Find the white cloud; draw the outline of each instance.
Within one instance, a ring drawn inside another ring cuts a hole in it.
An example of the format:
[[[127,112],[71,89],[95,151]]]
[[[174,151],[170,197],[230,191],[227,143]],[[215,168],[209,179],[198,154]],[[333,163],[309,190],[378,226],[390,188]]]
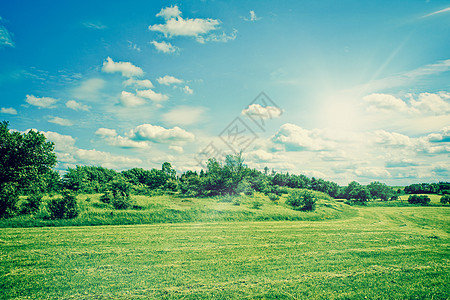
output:
[[[178,51],[179,49],[179,48],[174,46],[170,43],[163,41],[161,42],[153,41],[152,40],[151,45],[152,43],[159,52],[168,53],[173,53]]]
[[[81,24],[87,28],[95,29],[100,30],[108,28],[103,24],[102,23],[97,21],[98,22],[92,22],[86,21],[88,22],[84,22]]]
[[[412,146],[413,142],[410,137],[407,136],[399,133],[393,132],[388,132],[384,130],[378,130],[374,132],[375,137],[374,141],[378,144],[381,144],[389,146],[396,146],[394,147],[403,146]]]
[[[370,95],[363,97],[363,99],[367,104],[368,106],[366,111],[377,112],[404,111],[408,110],[407,104],[402,100],[391,95],[387,94],[381,94],[375,93]]]
[[[94,133],[97,135],[103,138],[109,145],[124,148],[149,148],[149,144],[147,142],[143,141],[134,141],[130,139],[127,137],[123,137],[117,134],[116,130],[112,129],[104,128],[100,128]]]
[[[328,149],[333,148],[333,143],[323,138],[323,135],[320,130],[316,129],[312,130],[308,130],[294,124],[288,123],[282,125],[276,134],[271,138],[273,142],[283,144],[285,145],[287,149],[300,150],[319,151]]]
[[[129,62],[114,62],[109,56],[106,61],[103,62],[103,64],[102,71],[106,73],[113,73],[118,72],[122,74],[122,76],[127,77],[142,76],[144,73],[142,69],[136,66],[135,66]]]
[[[165,122],[174,125],[191,125],[197,123],[203,119],[203,115],[206,109],[202,107],[178,106],[163,115],[162,118]]]
[[[183,92],[187,94],[191,95],[195,92],[188,86],[186,86],[182,89],[183,91]]]
[[[62,118],[58,117],[52,117],[48,122],[56,124],[63,126],[72,126],[73,124],[73,122],[67,119]]]
[[[223,34],[211,34],[204,36],[199,36],[195,39],[200,43],[211,42],[221,42],[225,43],[231,40],[235,40],[237,36],[237,32],[238,32],[235,28],[231,34],[227,34],[224,32],[221,33]]]
[[[170,145],[169,148],[170,149],[179,154],[183,153],[184,151],[183,147],[180,146]]]
[[[82,110],[83,111],[89,111],[90,107],[91,106],[85,105],[74,100],[70,100],[66,102],[66,107],[70,108],[71,109],[78,111]]]
[[[426,93],[421,93],[419,96],[417,101],[411,100],[411,106],[421,112],[437,114],[445,114],[450,113],[450,93],[441,92],[440,94]]]
[[[120,100],[123,105],[127,107],[133,107],[142,105],[146,103],[145,99],[142,98],[137,96],[132,93],[127,92],[123,90],[120,96]]]
[[[146,88],[152,88],[154,87],[151,81],[149,80],[137,80],[133,78],[129,78],[123,82],[124,87],[131,86]]]
[[[167,76],[157,78],[157,80],[159,84],[168,85],[175,84],[179,84],[183,82],[183,80],[179,79],[169,75],[165,75]]]
[[[150,89],[146,89],[148,90],[139,90],[137,91],[137,95],[140,97],[146,98],[156,102],[165,101],[168,99],[168,96],[160,93],[157,93]]]
[[[357,169],[353,172],[358,176],[363,177],[370,178],[371,180],[381,178],[387,178],[391,177],[391,174],[385,168],[381,167],[361,167]]]
[[[258,18],[253,10],[251,10],[250,13],[250,21],[255,21],[261,19],[259,18]]]
[[[128,47],[133,50],[136,50],[137,52],[141,52],[141,48],[136,44],[130,41],[126,41],[128,42]]]
[[[176,126],[173,128],[169,129],[159,126],[148,124],[142,124],[130,131],[129,136],[134,139],[139,140],[146,140],[151,141],[157,143],[165,143],[173,141],[177,141],[184,142],[193,141],[195,138],[194,134],[190,133]]]
[[[271,119],[280,117],[282,113],[282,110],[276,107],[268,106],[264,107],[259,104],[252,104],[247,108],[242,110],[240,114],[251,117],[255,117],[263,119]]]
[[[272,161],[274,157],[274,154],[262,149],[258,149],[258,150],[251,151],[247,153],[246,154],[246,158],[247,158],[252,161],[258,161],[256,162],[267,161]]]
[[[449,12],[450,12],[450,7],[448,7],[443,9],[442,9],[431,13],[424,16],[423,17],[423,18],[432,16],[438,14]]]
[[[69,152],[73,150],[75,144],[75,140],[72,136],[68,135],[63,135],[56,132],[48,131],[46,132],[42,132],[46,137],[47,139],[55,144],[55,151],[60,152]]]
[[[15,45],[12,39],[11,34],[5,27],[0,25],[0,47],[3,46],[15,47]]]
[[[173,18],[178,17],[182,14],[177,5],[175,5],[173,6],[168,7],[161,9],[161,11],[157,14],[155,15],[158,17],[162,17],[167,20]]]
[[[110,168],[116,168],[119,166],[134,166],[142,164],[142,160],[141,159],[118,155],[114,155],[108,152],[98,151],[94,149],[90,150],[82,149],[77,149],[73,155],[79,160],[80,160],[86,164],[99,164],[105,167]]]
[[[94,133],[97,135],[104,137],[114,137],[118,135],[116,131],[117,130],[105,128],[100,128]]]
[[[2,107],[0,113],[13,115],[17,115],[17,110],[11,107],[12,108],[6,108]]]
[[[184,36],[199,37],[209,32],[217,29],[221,21],[217,20],[208,18],[209,19],[199,19],[201,18],[189,19],[190,18],[183,19],[179,10],[177,6],[173,6],[162,9],[156,16],[160,16],[164,18],[166,22],[165,24],[157,24],[149,26],[149,30],[163,33],[165,37]]]
[[[36,97],[33,95],[26,95],[26,100],[25,100],[28,104],[39,107],[48,108],[54,108],[56,103],[58,102],[58,100],[50,97],[41,97],[43,98]]]
[[[103,89],[106,83],[105,80],[98,78],[92,78],[82,82],[81,84],[72,91],[72,97],[76,98],[77,99],[89,100],[93,98],[97,98],[97,96],[100,90]]]

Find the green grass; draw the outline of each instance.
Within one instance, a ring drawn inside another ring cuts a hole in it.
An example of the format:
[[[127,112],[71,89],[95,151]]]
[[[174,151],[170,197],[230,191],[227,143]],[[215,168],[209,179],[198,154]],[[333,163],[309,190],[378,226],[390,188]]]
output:
[[[446,207],[355,207],[357,214],[351,218],[316,221],[265,221],[165,224],[117,226],[38,228],[0,228],[0,298],[7,299],[275,299],[448,299],[450,294],[449,275],[450,209]],[[175,204],[179,210],[187,209],[189,203],[181,201]],[[264,204],[260,211],[267,209],[268,203]]]
[[[336,202],[326,194],[315,192],[315,196],[319,198],[317,208],[314,212],[301,212],[295,211],[289,206],[285,204],[286,194],[277,201],[272,201],[264,194],[256,193],[252,196],[203,198],[185,198],[173,195],[163,195],[150,197],[146,196],[131,196],[138,209],[116,210],[99,200],[102,194],[94,194],[90,195],[84,194],[78,196],[77,200],[81,211],[78,217],[68,220],[47,220],[42,217],[47,214],[45,204],[41,206],[41,211],[35,215],[29,216],[20,216],[8,219],[0,219],[0,227],[28,227],[51,226],[78,226],[101,225],[120,225],[143,224],[201,222],[240,221],[292,220],[319,220],[355,217],[356,210],[345,204]],[[50,200],[47,195],[42,201],[46,202]]]

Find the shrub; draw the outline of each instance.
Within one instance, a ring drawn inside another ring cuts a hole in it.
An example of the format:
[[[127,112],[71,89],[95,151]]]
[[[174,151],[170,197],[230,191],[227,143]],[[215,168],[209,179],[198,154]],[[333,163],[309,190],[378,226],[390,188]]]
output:
[[[423,206],[425,206],[429,204],[431,200],[430,199],[428,196],[424,195],[411,195],[410,197],[409,195],[408,202],[411,204],[419,204]]]
[[[268,195],[268,197],[271,201],[275,201],[279,200],[280,197],[276,194],[272,193],[268,193],[267,197]]]
[[[9,182],[5,183],[0,184],[0,218],[5,217],[10,217],[14,216],[17,210],[17,203],[19,199],[19,197],[17,189],[16,184]]]
[[[317,199],[314,196],[310,191],[293,191],[288,197],[286,201],[286,204],[290,205],[295,210],[307,211],[311,211],[315,210],[315,207]]]
[[[48,209],[50,213],[50,219],[69,219],[74,218],[79,215],[79,210],[76,199],[75,195],[67,191],[63,191],[61,198],[56,198],[51,200],[48,204]]]
[[[132,201],[130,195],[131,188],[131,184],[125,180],[121,177],[117,177],[108,185],[108,189],[105,192],[100,198],[100,201],[104,203],[110,204],[116,209],[126,209],[132,206]]]
[[[251,208],[256,209],[260,209],[263,205],[264,204],[258,201],[253,201],[252,204]]]
[[[441,203],[444,204],[450,204],[450,195],[446,194],[447,195],[442,196],[440,200]]]
[[[21,211],[22,214],[30,214],[35,213],[39,211],[39,208],[42,202],[42,194],[38,193],[36,193],[31,195],[30,195],[24,203],[22,204]]]

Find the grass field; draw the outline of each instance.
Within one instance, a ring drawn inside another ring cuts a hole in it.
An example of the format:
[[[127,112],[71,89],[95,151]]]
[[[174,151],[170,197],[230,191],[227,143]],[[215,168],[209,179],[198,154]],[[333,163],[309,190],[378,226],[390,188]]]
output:
[[[0,228],[0,297],[4,299],[243,299],[446,299],[450,297],[449,241],[450,209],[446,207],[357,207],[355,217],[318,221],[289,221],[193,223],[115,226],[38,228]]]

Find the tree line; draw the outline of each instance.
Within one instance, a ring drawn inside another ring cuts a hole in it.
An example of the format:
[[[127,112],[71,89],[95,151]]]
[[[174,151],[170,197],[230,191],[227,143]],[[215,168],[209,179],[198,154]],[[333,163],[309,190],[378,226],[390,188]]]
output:
[[[278,199],[281,195],[289,192],[288,188],[313,190],[325,193],[334,198],[341,198],[358,203],[363,203],[371,199],[380,199],[385,201],[395,199],[401,190],[397,191],[383,183],[375,181],[366,186],[354,181],[343,187],[334,182],[318,178],[286,173],[269,172],[267,167],[262,171],[250,168],[244,162],[242,152],[227,156],[223,162],[213,158],[208,159],[205,169],[199,172],[187,171],[178,176],[169,162],[164,162],[160,169],[146,170],[142,168],[134,168],[120,172],[99,166],[79,166],[68,168],[62,177],[53,168],[57,162],[53,143],[47,141],[44,135],[32,130],[25,133],[8,130],[8,122],[4,121],[0,123],[0,216],[11,216],[17,213],[17,203],[19,195],[29,195],[28,201],[22,211],[31,211],[40,205],[41,193],[62,194],[67,201],[54,204],[55,210],[66,202],[73,206],[73,193],[103,193],[101,201],[112,204],[116,208],[126,208],[131,205],[130,194],[151,195],[160,193],[177,194],[188,197],[206,197],[245,194],[250,195],[255,192],[265,193],[272,201]],[[406,187],[404,192],[413,193],[428,191],[448,193],[450,189],[450,182],[434,184],[414,184]],[[311,197],[305,194],[301,198],[306,201]]]

